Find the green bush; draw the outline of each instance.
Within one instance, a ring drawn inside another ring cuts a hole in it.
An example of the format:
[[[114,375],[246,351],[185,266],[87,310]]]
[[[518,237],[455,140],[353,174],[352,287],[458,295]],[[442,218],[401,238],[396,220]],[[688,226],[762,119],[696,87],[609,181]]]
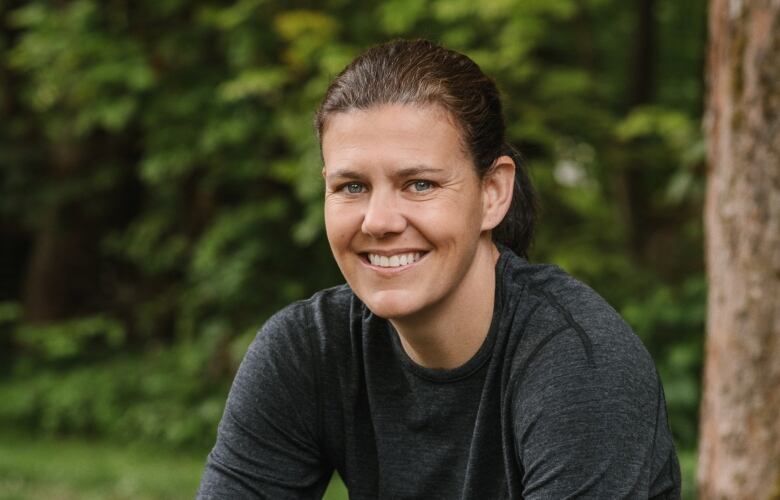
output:
[[[16,349],[26,354],[15,359],[11,375],[0,382],[0,423],[6,427],[19,427],[55,435],[70,434],[105,436],[125,440],[143,440],[178,446],[206,446],[213,443],[216,426],[223,409],[228,379],[213,376],[209,372],[214,366],[215,340],[204,337],[197,341],[182,341],[137,352],[126,352],[130,347],[126,344],[116,321],[101,317],[35,326],[22,323],[12,334]],[[229,369],[234,371],[240,358],[227,352]],[[245,348],[246,340],[241,339],[241,348]]]

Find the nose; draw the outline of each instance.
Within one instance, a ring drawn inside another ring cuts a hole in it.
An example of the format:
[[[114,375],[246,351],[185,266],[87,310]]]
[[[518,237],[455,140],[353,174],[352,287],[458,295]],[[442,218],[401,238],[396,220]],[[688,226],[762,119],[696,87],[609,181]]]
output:
[[[372,192],[367,205],[361,228],[362,232],[375,238],[383,238],[395,234],[399,234],[403,232],[407,225],[407,220],[400,208],[398,201],[392,192],[381,192],[379,189]]]

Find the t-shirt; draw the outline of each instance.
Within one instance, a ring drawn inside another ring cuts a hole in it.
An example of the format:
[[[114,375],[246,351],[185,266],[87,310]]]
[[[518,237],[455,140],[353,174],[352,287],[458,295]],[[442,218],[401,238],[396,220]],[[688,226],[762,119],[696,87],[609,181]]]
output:
[[[494,313],[489,331],[477,353],[463,365],[450,371],[419,366],[406,354],[391,323],[371,313],[346,285],[318,292],[309,299],[292,304],[270,318],[251,345],[237,373],[200,486],[198,498],[321,498],[334,469],[342,476],[352,499],[447,499],[680,498],[679,466],[668,422],[662,386],[649,353],[619,315],[592,290],[554,266],[531,264],[504,248],[496,266]]]

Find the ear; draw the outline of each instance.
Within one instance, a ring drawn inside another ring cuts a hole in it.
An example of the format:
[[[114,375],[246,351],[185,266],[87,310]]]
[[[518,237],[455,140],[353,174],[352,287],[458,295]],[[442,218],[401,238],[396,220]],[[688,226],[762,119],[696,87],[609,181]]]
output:
[[[482,231],[492,230],[503,220],[511,204],[513,195],[515,172],[515,164],[511,157],[505,155],[496,159],[493,165],[482,180],[482,188],[483,208]]]

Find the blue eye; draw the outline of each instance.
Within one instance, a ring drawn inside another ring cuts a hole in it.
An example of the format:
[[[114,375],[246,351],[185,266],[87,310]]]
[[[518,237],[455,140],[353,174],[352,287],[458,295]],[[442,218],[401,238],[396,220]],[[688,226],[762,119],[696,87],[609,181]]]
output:
[[[429,181],[421,180],[417,180],[412,183],[411,186],[415,192],[424,192],[431,189],[433,187],[433,183]]]
[[[344,189],[347,193],[352,194],[358,194],[362,192],[363,188],[362,184],[355,182],[350,182],[352,183],[345,184],[342,188],[343,191]]]

